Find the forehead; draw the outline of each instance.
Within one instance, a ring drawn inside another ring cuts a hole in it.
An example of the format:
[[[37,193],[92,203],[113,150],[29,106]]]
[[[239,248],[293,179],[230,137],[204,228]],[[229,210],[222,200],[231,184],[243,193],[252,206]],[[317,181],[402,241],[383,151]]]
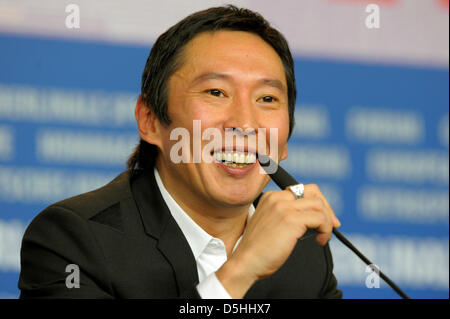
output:
[[[198,72],[203,72],[208,70],[219,71],[229,71],[238,70],[249,73],[259,73],[266,76],[277,76],[285,83],[284,68],[280,57],[270,44],[265,41],[258,35],[249,32],[239,31],[220,30],[215,32],[202,32],[189,41],[181,53],[181,66],[178,70],[192,74]]]

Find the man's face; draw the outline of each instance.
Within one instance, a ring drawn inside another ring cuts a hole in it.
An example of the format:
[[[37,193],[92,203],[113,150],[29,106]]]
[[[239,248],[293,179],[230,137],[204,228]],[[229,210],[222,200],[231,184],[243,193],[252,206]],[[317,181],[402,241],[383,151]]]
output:
[[[202,133],[206,128],[216,128],[221,132],[223,148],[220,150],[225,151],[225,129],[238,128],[243,130],[254,129],[258,138],[262,138],[266,145],[266,154],[269,154],[270,147],[277,147],[278,160],[285,159],[287,155],[287,143],[289,128],[287,85],[283,66],[280,58],[274,49],[257,35],[248,32],[232,31],[219,31],[214,33],[206,32],[198,35],[188,43],[182,55],[182,65],[168,80],[168,113],[172,123],[168,126],[161,126],[161,152],[156,163],[166,187],[177,198],[183,198],[182,202],[189,201],[194,205],[200,207],[204,204],[215,207],[248,205],[257,197],[269,180],[268,175],[262,174],[257,160],[253,165],[237,165],[242,167],[235,167],[217,161],[193,163],[193,120],[200,120]],[[190,134],[191,162],[174,164],[170,156],[170,150],[177,140],[170,140],[170,134],[172,130],[179,127],[186,128]],[[270,128],[278,128],[277,145],[271,145],[269,136]],[[249,145],[248,136],[243,138],[245,151],[258,151],[257,144]],[[201,149],[210,142],[209,140],[201,140]],[[266,128],[266,133],[263,137],[261,128]]]

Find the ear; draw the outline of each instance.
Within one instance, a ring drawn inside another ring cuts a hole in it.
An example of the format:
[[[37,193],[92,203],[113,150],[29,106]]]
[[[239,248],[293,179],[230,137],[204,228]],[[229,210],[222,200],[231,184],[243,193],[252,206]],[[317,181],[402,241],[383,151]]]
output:
[[[138,131],[141,138],[150,144],[157,145],[160,149],[162,145],[161,125],[155,113],[148,107],[146,105],[140,96],[137,101],[135,109],[135,116],[137,121]]]

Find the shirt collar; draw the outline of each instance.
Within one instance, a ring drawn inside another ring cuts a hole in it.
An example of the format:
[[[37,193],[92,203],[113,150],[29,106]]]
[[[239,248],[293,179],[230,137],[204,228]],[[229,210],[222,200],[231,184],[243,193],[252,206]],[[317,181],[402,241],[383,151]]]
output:
[[[192,220],[188,214],[184,212],[184,211],[173,198],[166,189],[155,166],[154,173],[156,181],[162,196],[168,207],[171,214],[177,223],[188,242],[195,258],[196,261],[208,244],[214,237],[210,235],[205,231],[196,223]],[[247,223],[252,216],[255,210],[253,203],[249,209],[249,213],[247,219]],[[242,235],[237,242],[233,250],[234,252],[242,237]]]

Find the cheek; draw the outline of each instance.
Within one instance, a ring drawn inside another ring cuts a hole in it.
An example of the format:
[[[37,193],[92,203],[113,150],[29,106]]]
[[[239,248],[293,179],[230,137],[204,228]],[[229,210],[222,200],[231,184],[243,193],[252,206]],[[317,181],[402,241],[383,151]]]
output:
[[[281,148],[287,143],[289,132],[289,117],[287,113],[283,112],[277,116],[274,115],[268,118],[268,122],[266,126],[267,128],[267,141],[270,141],[270,138],[275,139],[275,137],[271,137],[270,128],[277,133],[276,139],[278,143],[278,147]]]
[[[194,120],[201,120],[202,127],[208,127],[207,124],[214,124],[220,117],[220,109],[212,107],[206,103],[196,96],[186,96],[182,103],[178,103],[179,107],[175,115],[180,126],[184,127],[192,131]]]
[[[289,134],[289,116],[286,114],[280,122],[278,128],[279,126],[279,142],[283,144],[285,144],[287,141]]]
[[[162,147],[162,151],[163,155],[165,158],[169,158],[171,147],[178,141],[170,140],[170,132],[173,130],[170,128],[166,128],[168,129],[163,130],[161,136],[162,134],[162,142],[163,140]]]
[[[165,135],[166,145],[164,146],[166,154],[168,157],[172,148],[177,143],[178,148],[182,143],[185,149],[189,149],[192,157],[196,153],[198,157],[202,155],[195,152],[202,152],[204,145],[211,142],[211,140],[217,142],[217,143],[222,142],[222,138],[215,138],[215,136],[205,137],[204,136],[205,131],[209,128],[218,128],[220,132],[220,125],[222,118],[218,112],[212,112],[210,108],[203,106],[199,103],[187,103],[185,108],[174,114],[170,128]],[[170,132],[176,128],[180,131],[186,132],[185,136],[188,138],[183,138],[183,142],[179,142],[181,137],[176,134],[175,135],[176,140],[170,140]]]
[[[205,106],[199,104],[194,106],[190,109],[189,114],[186,114],[185,117],[187,119],[189,118],[190,123],[186,123],[188,126],[191,133],[195,131],[197,133],[200,126],[202,136],[206,129],[211,128],[218,128],[220,131],[224,121],[224,117],[223,113],[219,110],[212,109],[211,107]],[[194,127],[193,123],[194,119],[197,121]]]

